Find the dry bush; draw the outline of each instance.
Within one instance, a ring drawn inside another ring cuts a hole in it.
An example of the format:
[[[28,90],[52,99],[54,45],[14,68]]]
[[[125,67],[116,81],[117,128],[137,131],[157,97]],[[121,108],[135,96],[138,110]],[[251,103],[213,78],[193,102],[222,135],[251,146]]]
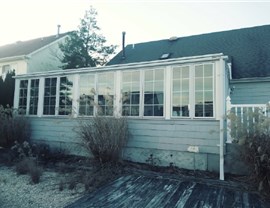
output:
[[[270,117],[266,115],[260,110],[258,110],[254,112],[249,112],[246,117],[251,121],[249,124],[245,123],[239,116],[235,115],[230,115],[229,118],[236,124],[231,126],[232,137],[235,138],[233,142],[240,144],[240,155],[244,162],[250,169],[250,178],[249,182],[254,182],[258,188],[259,191],[265,194],[270,194]]]
[[[127,142],[128,136],[128,126],[126,118],[120,118],[101,116],[97,116],[89,120],[80,123],[78,132],[81,139],[83,145],[96,159],[102,163],[109,162],[118,161],[121,156],[122,151]]]
[[[43,169],[40,167],[39,167],[33,159],[26,157],[19,162],[15,165],[16,171],[19,174],[29,174],[31,180],[34,184],[39,183],[40,179],[41,175],[42,177]]]
[[[0,146],[6,147],[10,147],[15,143],[13,142],[17,141],[21,143],[24,141],[28,141],[30,138],[30,127],[29,123],[27,119],[24,115],[20,114],[18,110],[13,109],[8,106],[5,108],[2,106],[0,106]]]

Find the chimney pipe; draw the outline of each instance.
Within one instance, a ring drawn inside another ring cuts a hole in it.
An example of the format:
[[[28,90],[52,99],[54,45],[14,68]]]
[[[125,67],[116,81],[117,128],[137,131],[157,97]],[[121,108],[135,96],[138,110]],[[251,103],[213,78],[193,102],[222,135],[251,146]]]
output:
[[[57,25],[57,33],[56,38],[58,38],[60,34],[60,29],[61,25]]]
[[[122,59],[123,59],[127,58],[125,56],[125,36],[126,32],[122,32]]]

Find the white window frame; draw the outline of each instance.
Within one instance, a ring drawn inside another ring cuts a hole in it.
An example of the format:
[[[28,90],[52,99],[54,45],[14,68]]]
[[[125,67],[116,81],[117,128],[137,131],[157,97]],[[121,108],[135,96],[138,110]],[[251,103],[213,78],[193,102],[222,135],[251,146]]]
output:
[[[171,97],[170,102],[171,100],[170,107],[170,118],[175,119],[211,119],[211,120],[216,118],[216,82],[215,80],[217,79],[216,74],[216,66],[214,62],[204,62],[200,63],[195,63],[179,65],[175,65],[171,66],[170,73],[170,93]],[[206,64],[211,64],[213,68],[212,67],[213,73],[213,84],[212,82],[213,90],[213,116],[211,117],[195,117],[195,67],[200,65],[204,65]],[[173,116],[172,110],[173,102],[173,71],[174,67],[186,67],[184,66],[189,66],[189,72],[190,70],[189,77],[189,117]]]

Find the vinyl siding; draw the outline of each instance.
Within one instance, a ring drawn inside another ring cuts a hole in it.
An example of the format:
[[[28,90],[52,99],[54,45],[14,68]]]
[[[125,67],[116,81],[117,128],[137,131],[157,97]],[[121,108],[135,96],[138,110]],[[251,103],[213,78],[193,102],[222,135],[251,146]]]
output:
[[[156,149],[164,150],[187,151],[189,146],[198,146],[201,153],[208,153],[219,154],[219,147],[217,146],[219,142],[219,121],[211,120],[175,120],[133,119],[129,119],[129,128],[131,135],[127,147],[137,148]],[[51,142],[63,142],[79,144],[80,140],[76,132],[80,120],[72,118],[48,117],[37,118],[31,117],[32,139],[35,140],[41,140]]]
[[[231,83],[230,86],[232,88],[234,87],[233,93],[231,95],[231,100],[232,104],[265,104],[269,102],[270,100],[270,81],[266,82],[268,81],[261,82],[257,81],[259,82],[253,82],[245,83],[247,82],[241,83]]]

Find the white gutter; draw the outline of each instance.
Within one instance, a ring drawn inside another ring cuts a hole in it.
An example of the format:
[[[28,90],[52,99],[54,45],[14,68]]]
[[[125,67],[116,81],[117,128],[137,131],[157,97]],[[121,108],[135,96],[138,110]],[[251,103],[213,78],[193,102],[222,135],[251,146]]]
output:
[[[218,60],[224,55],[221,53],[217,54],[213,54],[198,56],[187,57],[163,60],[150,61],[146,62],[141,62],[125,64],[113,65],[109,66],[97,67],[93,67],[74,69],[52,71],[42,72],[35,72],[37,73],[19,75],[15,76],[15,78],[19,78],[40,77],[50,76],[68,75],[82,73],[96,72],[109,71],[123,70],[134,69],[144,67],[167,66],[165,65],[172,64],[177,64],[190,63],[208,61]]]

